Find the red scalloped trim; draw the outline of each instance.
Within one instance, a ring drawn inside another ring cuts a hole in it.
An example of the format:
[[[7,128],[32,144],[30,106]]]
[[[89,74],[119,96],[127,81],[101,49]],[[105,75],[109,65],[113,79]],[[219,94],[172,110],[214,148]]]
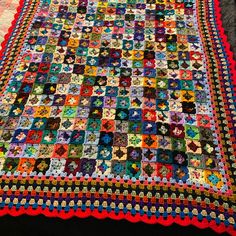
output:
[[[204,218],[201,222],[194,216],[191,220],[187,215],[183,220],[179,215],[174,218],[169,215],[165,220],[161,215],[158,219],[154,216],[148,218],[146,214],[142,216],[137,212],[134,217],[129,211],[126,215],[120,211],[118,215],[113,212],[109,213],[105,211],[101,212],[101,213],[96,209],[92,211],[87,208],[85,212],[78,208],[76,212],[72,209],[68,212],[59,212],[55,209],[51,211],[47,208],[43,209],[39,205],[38,208],[34,210],[31,206],[27,209],[21,208],[20,210],[16,210],[16,207],[12,207],[10,210],[7,206],[0,210],[0,216],[9,215],[17,217],[23,214],[34,216],[41,214],[47,217],[58,217],[64,219],[68,219],[74,216],[81,218],[94,217],[98,219],[110,218],[114,220],[120,220],[124,219],[129,221],[135,223],[142,221],[142,222],[150,224],[154,224],[158,223],[164,226],[169,226],[175,223],[184,226],[193,225],[201,229],[210,228],[216,232],[219,233],[227,232],[232,235],[235,235],[235,231],[232,225],[230,225],[227,227],[222,223],[218,225],[213,220],[209,222]],[[232,74],[233,82],[233,90],[236,94],[236,63],[233,58],[233,54],[230,48],[230,44],[229,44],[222,25],[221,11],[220,4],[219,0],[215,0],[216,21],[219,31],[230,65],[230,70]],[[5,50],[5,47],[10,39],[17,22],[22,10],[23,5],[25,0],[20,0],[18,8],[7,34],[5,35],[2,44],[1,42],[0,59],[1,59]]]
[[[125,219],[133,223],[143,222],[149,224],[154,224],[158,223],[164,226],[170,226],[174,223],[183,226],[187,226],[192,225],[197,227],[201,229],[210,228],[216,232],[220,234],[220,233],[227,232],[231,235],[235,235],[235,231],[232,225],[230,225],[227,227],[221,223],[218,225],[213,221],[208,222],[205,217],[201,222],[195,216],[191,219],[187,216],[183,219],[179,216],[173,217],[169,215],[165,220],[161,215],[158,219],[154,216],[150,217],[150,218],[146,215],[141,216],[138,212],[134,216],[129,212],[125,214],[122,211],[117,214],[113,211],[109,213],[105,211],[100,212],[96,209],[92,210],[87,208],[84,212],[80,208],[75,211],[71,209],[69,212],[62,212],[64,211],[59,212],[54,209],[51,212],[48,208],[44,209],[40,206],[34,210],[31,206],[27,209],[22,209],[18,210],[14,207],[10,208],[6,207],[0,211],[0,216],[9,215],[16,217],[25,214],[31,216],[35,216],[41,214],[47,217],[58,217],[65,220],[71,218],[75,216],[79,218],[83,218],[94,217],[98,219],[102,219],[109,218],[115,220],[121,220]]]
[[[16,25],[19,17],[23,8],[21,7],[24,5],[24,1],[26,0],[20,0],[17,9],[10,27],[8,30],[7,34],[4,37],[4,39],[2,43],[1,44],[0,56],[0,60],[2,60],[3,54],[4,56],[5,46],[6,46],[8,41],[9,41]]]

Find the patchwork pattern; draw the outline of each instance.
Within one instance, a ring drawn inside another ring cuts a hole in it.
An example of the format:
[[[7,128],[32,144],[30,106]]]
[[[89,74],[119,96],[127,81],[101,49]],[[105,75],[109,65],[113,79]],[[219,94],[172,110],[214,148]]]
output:
[[[96,1],[90,0],[68,1],[53,1],[49,6],[49,1],[44,2],[31,25],[28,37],[24,45],[24,49],[1,101],[1,157],[6,160],[1,169],[6,172],[18,171],[22,173],[39,172],[58,175],[64,172],[68,175],[77,173],[120,176],[127,175],[131,177],[157,177],[186,182],[187,180],[221,188],[224,184],[219,163],[221,159],[217,142],[212,129],[212,115],[208,89],[206,83],[206,74],[202,48],[194,18],[194,4],[189,1],[178,1],[148,0],[140,3],[135,0],[121,1]],[[10,165],[14,161],[15,169]]]
[[[1,89],[0,106],[0,215],[43,214],[50,217],[69,218],[73,216],[121,219],[168,225],[175,223],[186,226],[190,224],[202,228],[209,227],[219,233],[226,232],[235,235],[236,223],[235,208],[235,150],[235,64],[222,28],[219,0],[104,0],[98,2],[91,0],[20,0],[20,5],[12,28],[7,36],[0,54],[0,85]]]

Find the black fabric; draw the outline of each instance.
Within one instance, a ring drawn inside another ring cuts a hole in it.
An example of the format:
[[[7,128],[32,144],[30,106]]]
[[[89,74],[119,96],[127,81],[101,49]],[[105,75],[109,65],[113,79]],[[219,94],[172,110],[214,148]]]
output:
[[[147,224],[141,223],[131,223],[124,220],[118,221],[107,219],[99,220],[92,217],[84,219],[81,219],[74,217],[68,220],[64,220],[56,218],[47,218],[41,215],[32,217],[33,216],[24,216],[17,217],[5,216],[0,219],[0,235],[3,236],[69,236],[80,236],[84,235],[89,236],[114,236],[118,235],[123,236],[136,236],[140,235],[147,236],[190,236],[214,236],[219,235],[210,229],[200,229],[193,226],[184,227],[174,224],[170,227],[166,227],[158,224],[154,225]],[[225,233],[220,235],[226,236],[229,235]]]

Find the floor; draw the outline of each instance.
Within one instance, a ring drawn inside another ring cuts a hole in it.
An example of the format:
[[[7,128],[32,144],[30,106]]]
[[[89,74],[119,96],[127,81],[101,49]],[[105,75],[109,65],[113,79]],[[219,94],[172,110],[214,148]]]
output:
[[[236,60],[236,13],[235,15],[236,9],[236,0],[220,0],[221,4],[222,11],[222,15],[223,25],[225,29],[225,32],[231,45],[231,49],[234,53],[234,57]]]
[[[0,45],[4,38],[4,35],[8,32],[8,28],[10,27],[12,21],[13,21],[15,13],[19,3],[19,0],[0,0]]]

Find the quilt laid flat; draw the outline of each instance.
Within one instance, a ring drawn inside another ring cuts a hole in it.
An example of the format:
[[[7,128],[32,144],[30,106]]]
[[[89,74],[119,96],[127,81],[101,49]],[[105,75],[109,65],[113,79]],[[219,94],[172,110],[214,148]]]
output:
[[[211,228],[218,233],[227,232],[232,235],[236,235],[236,189],[235,185],[236,163],[235,159],[236,147],[236,79],[235,62],[222,26],[219,0],[21,0],[17,13],[2,46],[0,68],[0,215],[43,214],[49,217],[69,218],[73,216],[120,219],[125,219],[132,222],[158,223],[168,226],[175,223],[185,226],[191,224],[201,228]]]

